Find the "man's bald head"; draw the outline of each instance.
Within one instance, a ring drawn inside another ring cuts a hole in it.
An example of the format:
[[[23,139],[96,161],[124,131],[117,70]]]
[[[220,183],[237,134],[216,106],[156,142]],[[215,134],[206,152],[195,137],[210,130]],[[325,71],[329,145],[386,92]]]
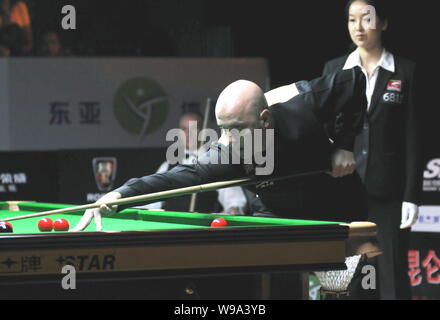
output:
[[[244,80],[240,80],[235,82],[234,82],[224,89],[217,100],[216,109],[216,115],[219,126],[222,127],[226,126],[229,127],[254,127],[251,125],[259,121],[261,112],[268,107],[263,90],[256,84],[250,81]]]

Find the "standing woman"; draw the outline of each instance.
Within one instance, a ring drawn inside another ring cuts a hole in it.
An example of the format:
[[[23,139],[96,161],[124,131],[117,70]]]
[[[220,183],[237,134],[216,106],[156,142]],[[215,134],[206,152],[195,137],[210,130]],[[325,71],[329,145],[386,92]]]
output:
[[[356,138],[355,151],[357,170],[365,186],[369,220],[377,224],[379,242],[384,253],[376,261],[379,299],[410,299],[411,295],[409,282],[407,257],[410,228],[417,220],[422,188],[422,171],[420,159],[418,117],[420,108],[415,99],[415,63],[399,57],[390,52],[384,47],[383,38],[389,23],[384,0],[350,0],[347,5],[348,30],[356,49],[349,55],[332,60],[325,64],[324,74],[335,72],[341,69],[360,67],[367,79],[366,93],[368,106],[362,133]],[[337,123],[332,129],[337,130]]]

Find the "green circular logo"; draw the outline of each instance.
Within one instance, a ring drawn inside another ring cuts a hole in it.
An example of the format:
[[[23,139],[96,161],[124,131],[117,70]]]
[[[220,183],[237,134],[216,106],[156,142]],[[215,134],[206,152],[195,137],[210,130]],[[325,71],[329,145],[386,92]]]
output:
[[[131,79],[122,84],[117,91],[114,97],[113,110],[120,125],[127,131],[141,137],[148,135],[157,131],[165,122],[167,118],[169,110],[169,100],[163,88],[157,83],[147,78],[140,77]]]

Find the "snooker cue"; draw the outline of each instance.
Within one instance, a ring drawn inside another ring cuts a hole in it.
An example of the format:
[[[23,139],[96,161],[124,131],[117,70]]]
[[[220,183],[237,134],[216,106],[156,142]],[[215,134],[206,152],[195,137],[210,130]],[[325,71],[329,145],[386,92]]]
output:
[[[203,192],[213,191],[224,188],[236,186],[246,186],[266,182],[273,182],[287,179],[304,177],[328,172],[328,170],[320,170],[311,172],[296,174],[280,177],[276,177],[269,179],[259,179],[247,178],[206,184],[163,191],[149,194],[124,198],[109,202],[103,203],[96,203],[71,207],[67,208],[46,211],[33,214],[26,215],[1,219],[0,222],[19,220],[50,215],[71,213],[85,210],[98,208],[103,205],[111,206],[120,205],[133,204],[142,202],[159,200],[186,195]]]
[[[206,102],[204,116],[202,130],[202,135],[200,143],[200,147],[205,142],[206,138],[205,130],[207,127],[210,114],[211,100],[209,97]],[[197,193],[193,193],[191,196],[190,204],[189,208],[189,212],[194,212],[195,210],[197,199]]]

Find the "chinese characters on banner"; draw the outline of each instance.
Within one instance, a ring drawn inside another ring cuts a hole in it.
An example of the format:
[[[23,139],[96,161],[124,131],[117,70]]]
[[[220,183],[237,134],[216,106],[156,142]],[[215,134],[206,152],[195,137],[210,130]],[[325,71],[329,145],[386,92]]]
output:
[[[41,256],[37,256],[30,254],[3,254],[0,258],[0,275],[9,275],[13,274],[17,275],[40,274],[51,274],[61,271],[62,267],[69,265],[73,266],[79,271],[89,272],[100,271],[111,271],[115,270],[116,258],[113,253],[107,254],[89,254],[61,256],[56,255],[50,256],[45,255]]]
[[[85,124],[89,125],[94,124],[101,124],[101,111],[99,102],[87,101],[89,102],[79,102],[78,105],[78,112],[81,124]],[[68,102],[50,102],[50,118],[49,125],[67,125],[71,124],[71,110],[70,106]]]
[[[422,255],[420,250],[410,250],[408,254],[409,272],[409,276],[412,287],[416,287],[422,285],[424,281],[426,284],[433,285],[440,285],[440,260],[435,250],[429,250],[427,254]]]
[[[4,173],[0,172],[0,193],[4,193],[8,192],[10,193],[14,193],[18,192],[17,184],[18,185],[23,185],[27,184],[27,177],[26,173]]]
[[[41,257],[35,256],[24,256],[19,259],[15,258],[11,258],[9,257],[0,262],[0,273],[31,273],[38,272],[42,268],[42,264]]]

